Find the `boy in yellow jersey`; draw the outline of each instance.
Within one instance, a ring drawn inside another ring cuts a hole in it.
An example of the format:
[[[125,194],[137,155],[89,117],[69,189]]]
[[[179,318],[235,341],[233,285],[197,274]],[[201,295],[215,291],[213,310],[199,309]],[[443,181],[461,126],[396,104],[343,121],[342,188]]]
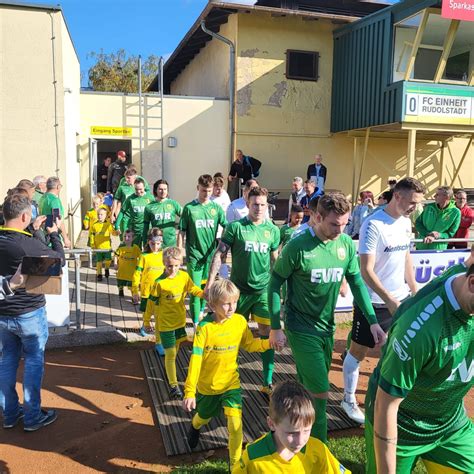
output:
[[[197,446],[201,427],[208,423],[212,417],[217,416],[222,408],[227,419],[229,434],[229,455],[231,467],[240,460],[242,445],[242,397],[237,362],[238,352],[241,347],[249,352],[263,352],[269,349],[268,339],[254,338],[243,316],[235,313],[241,291],[229,280],[223,279],[215,282],[210,288],[208,302],[213,311],[201,320],[197,327],[185,388],[184,410],[190,412],[197,407],[197,412],[194,416],[188,434],[188,443],[191,450]]]
[[[99,208],[97,212],[98,221],[92,225],[90,233],[90,240],[91,248],[103,250],[108,250],[108,252],[100,252],[96,254],[97,261],[96,265],[97,277],[97,281],[102,281],[102,262],[104,263],[105,271],[105,277],[109,279],[109,270],[112,259],[111,251],[112,247],[111,242],[111,235],[120,235],[120,232],[115,230],[110,222],[106,221],[107,215],[107,211],[103,208]]]
[[[248,445],[242,455],[240,461],[233,466],[232,474],[269,474],[284,473],[301,474],[305,473],[324,474],[351,474],[349,470],[344,467],[331,453],[324,443],[310,435],[315,416],[311,394],[301,385],[295,381],[284,381],[275,386],[270,399],[269,414],[267,421],[271,431]]]
[[[136,269],[141,253],[140,248],[136,245],[133,244],[134,236],[134,231],[130,229],[126,231],[125,230],[123,243],[115,250],[115,263],[117,271],[117,275],[116,275],[120,298],[124,296],[124,286],[131,287],[134,273]]]
[[[83,220],[83,227],[85,230],[89,230],[88,245],[90,246],[91,233],[91,229],[93,225],[97,222],[98,218],[97,213],[98,209],[102,207],[102,201],[100,197],[96,195],[92,200],[92,206],[86,214]]]
[[[183,394],[178,384],[176,372],[176,356],[181,342],[188,339],[186,332],[186,310],[184,301],[187,294],[190,293],[197,297],[203,298],[204,292],[194,284],[187,272],[179,270],[182,263],[182,253],[179,247],[167,247],[163,253],[163,259],[165,271],[155,282],[152,288],[149,299],[154,303],[153,313],[155,317],[155,330],[158,340],[160,339],[165,352],[165,367],[170,387],[170,399],[183,399]]]
[[[143,324],[140,330],[141,337],[146,337],[151,330],[150,322],[151,318],[152,305],[147,305],[151,289],[156,279],[161,276],[164,270],[161,247],[162,247],[162,231],[157,228],[152,228],[148,234],[148,239],[144,251],[141,255],[132,280],[132,297],[134,304],[141,303],[139,308],[143,313]],[[161,355],[165,355],[159,339],[157,339],[157,343],[160,347],[159,351]]]

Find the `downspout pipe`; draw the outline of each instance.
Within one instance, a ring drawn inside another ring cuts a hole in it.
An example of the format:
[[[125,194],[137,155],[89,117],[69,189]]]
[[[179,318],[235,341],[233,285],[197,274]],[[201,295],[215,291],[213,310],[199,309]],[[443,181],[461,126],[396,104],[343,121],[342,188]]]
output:
[[[230,163],[232,164],[234,155],[235,137],[235,116],[234,112],[235,108],[235,47],[233,42],[227,38],[208,29],[205,24],[205,20],[201,20],[201,29],[207,34],[227,44],[230,48],[230,66],[229,89],[229,109],[230,115],[229,119],[230,125]]]

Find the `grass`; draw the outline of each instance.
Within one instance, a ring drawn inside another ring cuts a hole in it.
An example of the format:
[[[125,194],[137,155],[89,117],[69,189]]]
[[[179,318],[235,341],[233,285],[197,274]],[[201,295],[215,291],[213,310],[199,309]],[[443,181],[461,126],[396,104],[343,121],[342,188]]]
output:
[[[364,437],[359,436],[354,436],[350,437],[333,438],[329,440],[328,447],[335,457],[347,468],[351,470],[353,474],[361,474],[365,473],[365,466],[366,458]],[[227,474],[229,469],[226,460],[217,459],[215,460],[207,460],[199,464],[191,466],[178,466],[171,472],[175,474]],[[424,474],[427,472],[419,461],[412,474]]]

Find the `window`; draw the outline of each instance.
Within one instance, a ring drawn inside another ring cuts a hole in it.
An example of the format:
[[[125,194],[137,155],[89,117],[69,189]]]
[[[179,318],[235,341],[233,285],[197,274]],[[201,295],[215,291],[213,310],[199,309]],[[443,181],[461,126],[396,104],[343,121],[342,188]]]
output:
[[[319,77],[319,53],[317,52],[293,50],[287,50],[286,57],[287,55],[286,68],[286,77],[289,79],[293,79],[311,81],[317,81]]]

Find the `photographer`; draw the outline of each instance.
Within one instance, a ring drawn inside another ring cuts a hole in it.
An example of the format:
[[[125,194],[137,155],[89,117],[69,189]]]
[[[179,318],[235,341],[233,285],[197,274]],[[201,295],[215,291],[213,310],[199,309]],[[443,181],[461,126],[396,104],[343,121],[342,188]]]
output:
[[[4,299],[0,299],[0,347],[2,347],[2,356],[0,360],[0,402],[3,414],[3,429],[13,428],[24,417],[24,431],[35,431],[55,421],[57,417],[55,410],[42,410],[40,392],[44,369],[44,350],[48,336],[48,327],[45,308],[45,296],[40,294],[28,294],[24,288],[18,287],[13,295],[7,294]],[[58,231],[60,220],[47,228],[52,248],[48,247],[25,230],[31,222],[31,201],[23,194],[10,194],[3,203],[4,227],[0,227],[0,276],[16,274],[24,256],[51,257],[59,257],[64,265],[64,253]],[[16,374],[22,355],[24,359],[24,372],[23,381],[24,405],[20,406],[16,389]]]

